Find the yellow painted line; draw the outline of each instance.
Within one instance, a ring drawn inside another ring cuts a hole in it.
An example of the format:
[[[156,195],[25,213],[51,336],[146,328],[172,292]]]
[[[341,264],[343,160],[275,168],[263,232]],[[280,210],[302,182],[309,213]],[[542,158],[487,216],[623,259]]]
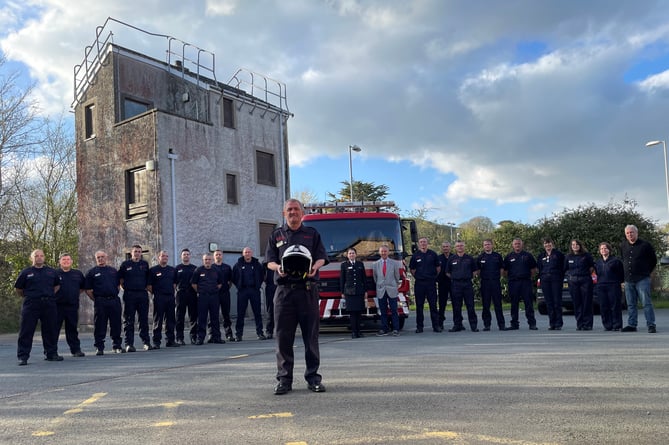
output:
[[[158,422],[152,425],[155,427],[168,427],[174,425],[175,422],[169,421],[166,421],[162,422]]]
[[[249,357],[249,354],[243,354],[241,355],[231,356],[228,358],[233,359],[237,359]]]
[[[33,432],[32,435],[34,437],[44,437],[51,436],[55,434],[55,432],[51,431],[35,431],[37,432]]]
[[[80,413],[82,412],[84,407],[88,405],[92,404],[96,402],[103,397],[107,395],[107,393],[94,393],[93,396],[85,400],[74,407],[68,410],[64,411],[63,416],[55,418],[50,422],[50,426],[54,427],[61,423],[65,420],[64,416]],[[36,431],[32,433],[32,436],[37,437],[42,437],[54,435],[56,433],[53,431]]]
[[[452,431],[426,431],[421,432],[390,436],[386,437],[380,436],[372,437],[362,437],[336,440],[332,443],[338,445],[365,445],[383,443],[403,443],[416,445],[424,441],[428,441],[436,439],[442,439],[444,443],[489,443],[497,445],[560,445],[554,442],[535,442],[531,441],[477,434],[459,433]],[[301,444],[304,442],[294,442],[294,444]]]
[[[461,436],[457,433],[449,431],[444,431],[442,432],[428,432],[423,435],[427,438],[433,438],[433,437],[449,439],[455,439]]]
[[[281,413],[274,413],[251,416],[247,417],[250,419],[256,419],[275,418],[286,418],[293,417],[293,414],[290,412],[283,412]]]
[[[166,408],[176,408],[185,403],[182,401],[176,401],[174,402],[169,402],[161,404],[160,405],[160,406],[164,406]]]
[[[308,445],[307,442],[288,442],[284,445]]]

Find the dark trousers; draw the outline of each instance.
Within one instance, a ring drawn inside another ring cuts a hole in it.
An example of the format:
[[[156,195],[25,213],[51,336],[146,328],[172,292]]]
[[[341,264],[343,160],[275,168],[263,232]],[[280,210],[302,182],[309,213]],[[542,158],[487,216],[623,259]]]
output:
[[[152,335],[154,344],[160,345],[162,337],[162,332],[163,322],[165,325],[165,337],[167,343],[174,343],[175,339],[175,327],[176,323],[175,314],[175,299],[173,294],[165,294],[161,295],[154,295],[153,304],[154,309],[153,314],[153,328]]]
[[[272,284],[269,286],[266,282],[265,287],[265,303],[267,314],[267,320],[265,328],[266,335],[274,335],[274,305],[273,301],[276,290],[276,286]]]
[[[541,277],[541,287],[544,297],[546,303],[549,320],[549,326],[555,328],[560,328],[563,326],[562,309],[562,298],[563,280],[559,278]]]
[[[509,294],[511,301],[511,326],[517,328],[519,325],[519,307],[520,301],[523,301],[525,309],[525,313],[527,320],[529,326],[536,326],[536,321],[534,313],[532,285],[530,279],[521,279],[519,280],[510,280],[508,284],[509,288]]]
[[[250,303],[254,317],[256,333],[259,336],[263,334],[263,328],[261,308],[261,297],[259,289],[247,288],[243,288],[238,291],[237,298],[237,316],[235,328],[236,334],[237,336],[242,337],[243,333],[245,316],[247,308]]]
[[[149,300],[147,291],[139,291],[125,290],[123,297],[124,304],[123,313],[123,317],[124,337],[126,345],[134,346],[135,334],[134,335],[135,323],[135,313],[137,313],[139,324],[139,336],[144,344],[150,344],[148,316],[149,312]]]
[[[361,315],[362,311],[358,310],[349,311],[350,327],[351,332],[354,336],[359,337],[361,333]]]
[[[40,322],[43,347],[45,356],[49,357],[57,355],[57,337],[55,336],[56,314],[56,306],[55,299],[51,298],[24,298],[21,311],[21,318],[18,341],[17,356],[19,360],[28,359],[32,348],[33,339],[38,321]]]
[[[593,325],[593,287],[592,278],[589,276],[583,276],[569,279],[569,289],[574,307],[574,313],[578,330],[579,329],[592,329]]]
[[[598,283],[595,287],[598,296],[601,318],[603,327],[607,330],[620,329],[622,328],[622,304],[621,306],[622,292],[621,287],[619,283]]]
[[[197,300],[197,295],[193,289],[182,289],[177,291],[176,304],[176,340],[184,340],[185,322],[185,316],[187,311],[190,327],[189,331],[191,340],[197,340],[197,321],[198,317]]]
[[[462,327],[463,325],[462,307],[464,302],[467,308],[468,318],[470,328],[473,330],[477,329],[478,318],[475,310],[473,286],[471,280],[452,280],[451,297],[453,308],[453,317],[454,327]]]
[[[232,323],[230,315],[231,309],[231,298],[229,290],[224,291],[219,291],[218,298],[219,296],[219,304],[221,315],[222,315],[223,325],[226,335],[231,335],[232,331],[231,330]]]
[[[498,328],[502,331],[505,327],[505,321],[502,304],[502,293],[501,284],[499,279],[481,279],[480,284],[480,288],[482,303],[482,319],[485,327],[489,328],[491,325],[492,318],[490,310],[491,302],[494,308]]]
[[[439,328],[439,319],[436,302],[437,298],[436,286],[434,281],[419,280],[414,283],[414,290],[416,302],[416,328],[422,330],[424,326],[424,317],[423,310],[426,299],[429,306],[431,322],[433,329]]]
[[[219,313],[219,296],[217,292],[212,293],[198,293],[198,341],[204,341],[208,324],[207,322],[209,318],[210,332],[210,339],[215,340],[221,340],[221,335]]]
[[[387,332],[389,330],[388,319],[388,311],[390,308],[392,327],[393,331],[399,331],[399,325],[398,302],[398,298],[390,298],[386,292],[383,297],[378,299],[380,315],[382,330]]]
[[[121,303],[118,297],[108,298],[96,297],[94,301],[94,346],[98,349],[104,350],[104,346],[107,327],[108,324],[112,341],[113,348],[121,348],[122,341],[121,336]]]
[[[65,324],[65,330],[66,340],[70,349],[71,353],[73,353],[81,351],[80,341],[78,335],[78,317],[79,305],[67,304],[57,304],[57,318],[55,326],[55,338],[57,342],[62,325]]]
[[[320,323],[318,289],[313,284],[310,289],[292,289],[287,286],[279,285],[274,300],[277,347],[276,355],[277,361],[277,381],[292,386],[294,362],[294,343],[297,327],[300,327],[305,350],[305,358],[306,366],[304,377],[309,384],[320,384],[321,376],[318,371],[320,365],[319,338],[319,327]]]
[[[442,329],[445,321],[445,312],[449,296],[451,292],[451,285],[450,281],[440,280],[442,281],[438,281],[438,289],[437,287],[438,299],[437,301],[438,305],[438,314],[439,324]]]

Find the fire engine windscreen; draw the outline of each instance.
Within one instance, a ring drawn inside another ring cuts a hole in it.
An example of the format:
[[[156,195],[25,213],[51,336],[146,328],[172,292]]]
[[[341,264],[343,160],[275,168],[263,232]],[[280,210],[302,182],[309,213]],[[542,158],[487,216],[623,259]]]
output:
[[[302,245],[298,244],[288,246],[283,255],[281,261],[281,266],[283,273],[287,275],[291,279],[303,280],[307,278],[312,266],[312,257],[308,249]]]
[[[371,261],[379,258],[378,249],[384,244],[389,247],[390,256],[396,259],[400,258],[402,246],[401,228],[397,220],[376,218],[364,219],[357,218],[348,220],[314,220],[304,221],[305,225],[316,228],[320,234],[330,261],[345,261],[347,250],[352,247],[356,249],[358,261]]]

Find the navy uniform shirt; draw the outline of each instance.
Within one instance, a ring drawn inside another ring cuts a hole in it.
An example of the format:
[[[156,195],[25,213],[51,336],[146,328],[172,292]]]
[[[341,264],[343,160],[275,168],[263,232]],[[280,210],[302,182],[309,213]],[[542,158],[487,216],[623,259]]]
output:
[[[222,285],[220,289],[220,293],[224,293],[229,292],[230,288],[230,283],[232,280],[232,268],[227,264],[223,262],[219,265],[213,263],[212,267],[221,275]]]
[[[30,266],[22,271],[19,275],[15,283],[15,288],[23,291],[24,298],[55,298],[54,288],[59,285],[60,279],[56,271],[48,266],[44,266],[40,268]]]
[[[537,257],[537,265],[540,278],[547,278],[556,279],[560,282],[564,277],[564,272],[565,256],[558,249],[552,249],[551,253],[549,256],[545,250]]]
[[[529,252],[525,251],[517,252],[513,251],[507,255],[504,260],[504,268],[507,272],[507,276],[509,280],[531,280],[532,270],[538,266],[534,258]]]
[[[152,293],[155,295],[174,295],[174,286],[176,270],[171,266],[167,265],[164,267],[157,265],[149,269],[149,278],[148,283],[152,288]]]
[[[606,261],[602,258],[600,258],[596,261],[595,266],[597,277],[597,284],[619,284],[624,282],[624,268],[621,260],[613,256],[609,256]]]
[[[270,236],[266,250],[265,261],[281,264],[281,259],[286,249],[291,246],[297,244],[303,245],[310,253],[312,257],[312,266],[317,260],[323,259],[326,265],[329,261],[319,233],[315,228],[302,225],[295,230],[291,230],[286,223],[281,227],[274,230]],[[276,271],[274,277],[274,281],[276,284],[280,274]],[[309,280],[317,280],[319,276],[318,272]]]
[[[95,266],[88,271],[86,275],[85,289],[92,290],[94,297],[107,297],[118,296],[119,288],[119,280],[117,271],[113,267],[107,266]]]
[[[85,278],[82,272],[76,269],[71,269],[66,272],[59,268],[57,272],[60,278],[60,287],[56,295],[57,304],[66,305],[79,305],[79,296],[82,290],[85,289]]]
[[[219,289],[217,285],[222,284],[222,276],[214,266],[208,269],[203,266],[199,266],[194,272],[191,283],[197,285],[197,292],[200,294],[217,294]]]
[[[565,270],[568,277],[574,279],[579,277],[590,276],[591,270],[594,266],[594,262],[592,256],[587,252],[579,255],[573,254],[568,254],[565,258]]]
[[[494,251],[490,253],[483,252],[477,257],[476,261],[480,271],[480,278],[483,280],[488,280],[499,281],[501,277],[501,270],[504,267],[502,255]]]
[[[468,254],[464,254],[461,256],[457,255],[450,256],[448,263],[448,270],[446,271],[450,274],[452,282],[468,280],[471,281],[474,272],[478,270],[478,266],[476,260]]]
[[[414,278],[419,281],[436,281],[437,275],[437,267],[439,264],[438,256],[434,251],[427,249],[425,253],[419,250],[415,252],[412,256],[409,267],[411,270],[415,270],[414,274]]]
[[[174,283],[177,285],[177,290],[187,290],[192,289],[191,283],[193,274],[197,268],[195,265],[191,264],[186,265],[182,263],[176,266],[175,271]]]
[[[446,286],[446,287],[450,286],[451,279],[446,275],[448,264],[448,259],[454,254],[449,254],[448,258],[444,253],[438,255],[438,260],[440,267],[440,271],[437,277],[437,281],[440,286]]]
[[[136,262],[130,259],[123,262],[119,269],[119,277],[122,281],[122,286],[125,291],[141,291],[146,289],[148,283],[149,265],[145,260],[141,259]]]

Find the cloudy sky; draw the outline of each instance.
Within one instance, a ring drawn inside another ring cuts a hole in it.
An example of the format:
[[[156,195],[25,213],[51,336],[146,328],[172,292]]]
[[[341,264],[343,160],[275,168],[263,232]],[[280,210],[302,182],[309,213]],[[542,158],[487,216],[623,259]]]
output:
[[[159,0],[93,2],[88,0],[0,0],[0,49],[9,62],[5,67],[23,71],[26,81],[36,81],[38,98],[45,113],[58,114],[69,111],[72,101],[73,67],[83,61],[85,47],[94,43],[96,29],[111,17],[153,33],[170,35],[216,54],[216,79],[225,81],[243,67],[285,83],[289,110],[295,115],[289,121],[292,190],[309,191],[324,199],[327,192],[337,192],[349,177],[349,145],[359,145],[363,151],[353,154],[353,178],[390,186],[390,196],[405,213],[424,207],[433,221],[461,223],[475,216],[488,216],[495,222],[507,219],[530,223],[568,207],[630,198],[637,201],[641,212],[662,222],[669,221],[662,145],[646,148],[646,141],[669,139],[669,2],[645,0],[487,0],[341,0]],[[164,59],[165,39],[148,39],[129,28],[113,24],[115,42]]]

